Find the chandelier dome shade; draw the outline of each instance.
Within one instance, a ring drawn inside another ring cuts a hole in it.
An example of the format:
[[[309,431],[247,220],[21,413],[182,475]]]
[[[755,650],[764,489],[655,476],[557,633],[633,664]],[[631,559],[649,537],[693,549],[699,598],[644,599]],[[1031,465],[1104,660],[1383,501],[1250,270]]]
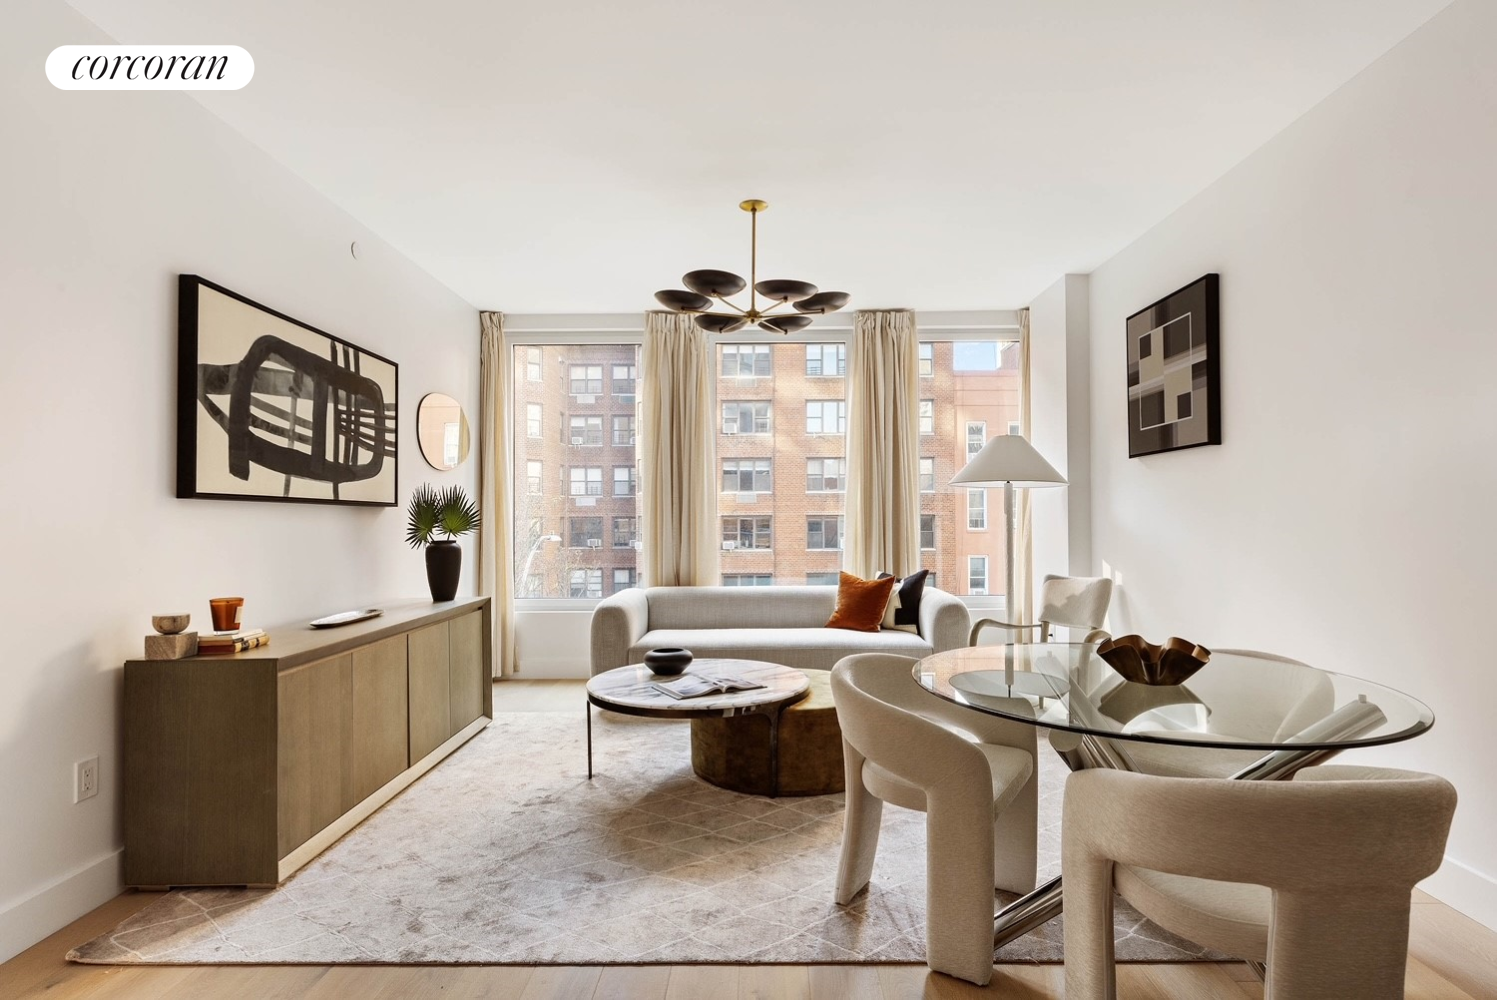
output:
[[[719,298],[737,294],[747,286],[747,282],[741,277],[730,272],[710,269],[690,271],[682,277],[682,283],[690,290],[705,296]]]
[[[756,283],[755,288],[758,293],[773,301],[781,303],[799,301],[816,295],[818,291],[816,286],[807,282],[790,279],[767,279]]]
[[[688,313],[697,313],[704,312],[710,309],[712,305],[712,299],[705,295],[690,291],[670,289],[655,292],[655,298],[660,304],[674,311]]]
[[[815,293],[794,303],[794,308],[801,313],[821,315],[837,311],[846,306],[850,298],[848,293],[837,291],[828,291]]]
[[[709,332],[717,334],[731,333],[740,329],[748,323],[744,317],[738,315],[715,313],[703,313],[696,315],[695,320],[696,325]]]
[[[799,314],[788,314],[786,315],[767,318],[758,323],[759,328],[775,333],[788,334],[796,332],[810,325],[813,321],[810,316]]]

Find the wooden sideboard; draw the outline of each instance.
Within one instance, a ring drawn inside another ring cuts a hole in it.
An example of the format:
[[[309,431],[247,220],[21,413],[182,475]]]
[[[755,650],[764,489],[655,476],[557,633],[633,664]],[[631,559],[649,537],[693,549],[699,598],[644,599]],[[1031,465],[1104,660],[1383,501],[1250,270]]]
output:
[[[487,597],[440,603],[408,600],[369,604],[384,610],[383,616],[335,629],[314,630],[304,623],[271,629],[269,645],[243,653],[165,661],[131,660],[124,666],[124,864],[126,885],[145,888],[196,885],[276,885],[320,853],[487,725],[492,717],[491,603]]]

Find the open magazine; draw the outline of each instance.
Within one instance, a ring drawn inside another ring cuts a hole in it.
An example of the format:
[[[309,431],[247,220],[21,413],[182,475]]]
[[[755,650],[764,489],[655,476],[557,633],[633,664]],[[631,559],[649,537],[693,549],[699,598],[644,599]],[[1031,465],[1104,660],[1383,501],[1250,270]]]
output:
[[[651,687],[664,694],[679,700],[765,688],[763,684],[726,675],[710,675],[696,673],[688,674],[669,682],[654,682]]]

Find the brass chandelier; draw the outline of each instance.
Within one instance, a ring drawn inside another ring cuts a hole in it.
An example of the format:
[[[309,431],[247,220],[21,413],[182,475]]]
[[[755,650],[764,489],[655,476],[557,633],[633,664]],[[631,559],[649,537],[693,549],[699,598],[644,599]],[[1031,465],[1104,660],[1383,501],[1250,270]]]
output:
[[[660,304],[676,312],[693,315],[697,326],[712,333],[722,334],[733,333],[751,322],[766,331],[788,335],[811,325],[814,316],[834,312],[847,305],[849,294],[837,291],[820,292],[815,284],[789,279],[757,280],[757,215],[769,207],[764,200],[751,199],[740,202],[739,208],[751,214],[751,275],[748,282],[732,272],[708,269],[690,271],[681,279],[687,290],[672,289],[655,292],[655,298]],[[750,299],[747,310],[727,300],[746,287],[750,287]],[[762,311],[757,305],[757,295],[770,301]],[[709,311],[715,306],[726,308],[732,312]]]

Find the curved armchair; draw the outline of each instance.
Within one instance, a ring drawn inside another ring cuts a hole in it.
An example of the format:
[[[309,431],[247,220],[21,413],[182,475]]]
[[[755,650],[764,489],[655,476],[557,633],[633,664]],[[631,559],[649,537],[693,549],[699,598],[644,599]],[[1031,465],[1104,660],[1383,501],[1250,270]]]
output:
[[[1108,578],[1069,577],[1049,574],[1042,581],[1038,621],[1032,624],[1020,624],[991,619],[981,619],[974,623],[970,632],[968,646],[976,645],[981,630],[986,627],[998,627],[1017,633],[1019,642],[1034,634],[1039,642],[1047,642],[1055,626],[1088,630],[1084,642],[1099,641],[1098,632],[1104,640],[1107,633],[1102,632],[1113,590],[1113,581]]]
[[[1150,920],[1200,944],[1267,965],[1266,995],[1279,998],[1355,997],[1365,1000],[1403,998],[1411,889],[1440,865],[1456,800],[1455,788],[1439,777],[1414,772],[1329,765],[1302,770],[1292,782],[1259,782],[1158,777],[1102,769],[1071,774],[1065,792],[1063,843],[1066,901],[1065,930],[1066,996],[1072,1000],[1111,1000],[1116,996],[1112,916],[1114,888]]]
[[[1036,872],[1037,784],[1035,727],[987,716],[947,703],[921,688],[911,676],[914,659],[884,654],[861,654],[842,659],[832,671],[831,684],[843,740],[846,775],[845,824],[835,900],[844,906],[866,887],[872,874],[884,802],[927,813],[927,962],[931,968],[984,986],[992,976],[994,887],[1021,893],[1034,889]]]

